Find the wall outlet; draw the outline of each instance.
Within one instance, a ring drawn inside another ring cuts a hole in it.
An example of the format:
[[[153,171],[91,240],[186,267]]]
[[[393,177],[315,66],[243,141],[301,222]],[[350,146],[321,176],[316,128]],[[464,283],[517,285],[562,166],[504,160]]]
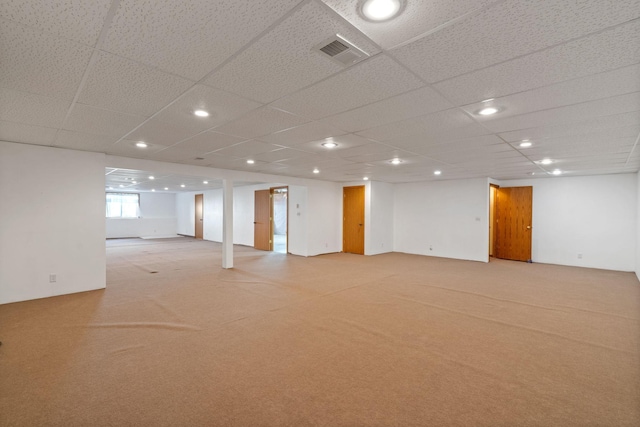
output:
[[[578,259],[582,259],[583,258],[583,254],[582,253],[578,253],[577,256]]]
[[[57,275],[55,274],[50,274],[49,277],[49,282],[52,283],[56,283],[57,281]]]

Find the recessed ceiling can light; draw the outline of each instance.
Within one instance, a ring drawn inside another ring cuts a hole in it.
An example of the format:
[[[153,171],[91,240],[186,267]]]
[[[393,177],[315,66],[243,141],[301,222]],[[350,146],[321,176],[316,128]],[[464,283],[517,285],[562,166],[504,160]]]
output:
[[[141,141],[139,143],[138,141],[135,145],[140,148],[147,148],[148,146],[145,142]]]
[[[392,19],[400,13],[404,5],[404,0],[363,0],[359,9],[362,16],[369,21],[378,22],[386,21]]]
[[[395,158],[390,161],[391,163],[392,164],[397,165],[401,163],[402,162],[399,158]]]
[[[150,180],[154,180],[156,178],[154,176],[150,176],[148,177]]]
[[[137,181],[133,180],[135,181],[132,181],[133,184],[137,184]]]
[[[165,186],[164,190],[168,190],[170,188],[166,187]]]
[[[207,111],[199,109],[194,111],[194,115],[195,115],[199,117],[208,117],[209,115],[209,113]]]
[[[492,115],[498,112],[499,110],[498,108],[492,107],[487,107],[478,111],[478,114],[481,115],[485,116]]]
[[[553,163],[553,161],[552,160],[548,158],[545,158],[539,162],[543,165],[548,165]]]
[[[204,182],[203,180],[203,184],[208,184],[209,182],[205,180]]]
[[[119,187],[122,188],[125,186],[122,184],[120,184]]]
[[[320,172],[318,168],[314,168],[313,171],[314,174],[318,174]]]
[[[181,184],[180,187],[183,188],[185,187],[185,184]]]
[[[364,178],[363,176],[363,180],[365,181],[369,180],[369,178],[365,176]]]
[[[331,141],[321,144],[321,145],[326,148],[330,149],[334,148],[338,146],[338,144],[332,141]]]
[[[523,148],[527,148],[532,146],[532,143],[528,140],[524,140],[518,145]]]
[[[436,170],[435,172],[434,170],[434,175],[441,175],[442,172],[440,170]]]
[[[255,162],[254,160],[250,159],[246,161],[248,165],[249,164],[254,164]]]
[[[554,175],[560,175],[564,172],[560,171],[562,170],[556,169],[551,173]]]
[[[157,190],[153,189],[150,191],[154,192]]]

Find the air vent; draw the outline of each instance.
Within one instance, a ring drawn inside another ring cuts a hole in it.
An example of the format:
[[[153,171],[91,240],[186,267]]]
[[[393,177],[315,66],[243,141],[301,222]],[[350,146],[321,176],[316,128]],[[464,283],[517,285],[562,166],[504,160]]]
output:
[[[193,160],[205,160],[205,158],[201,157],[197,157]]]
[[[313,47],[318,51],[344,66],[349,66],[363,60],[369,56],[367,53],[361,50],[338,35],[336,35]]]

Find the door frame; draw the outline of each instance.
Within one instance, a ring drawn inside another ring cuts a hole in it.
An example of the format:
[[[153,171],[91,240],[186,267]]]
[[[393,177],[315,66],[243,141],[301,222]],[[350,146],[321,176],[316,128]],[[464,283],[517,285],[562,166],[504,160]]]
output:
[[[488,214],[489,222],[489,238],[488,261],[492,257],[495,252],[495,245],[497,233],[496,219],[497,199],[495,191],[496,191],[501,187],[498,185],[490,182],[489,187],[489,210]],[[491,191],[492,187],[494,190],[494,198],[491,197]]]
[[[276,190],[286,189],[287,198],[286,201],[286,235],[285,233],[286,241],[286,246],[285,250],[287,255],[289,253],[288,249],[289,239],[289,186],[279,186],[277,187],[270,187],[270,216],[271,220],[270,229],[271,251],[273,251],[274,243],[275,226],[274,221],[275,221],[274,210],[274,198],[273,196],[276,192]]]
[[[204,194],[194,194],[194,214],[195,218],[194,231],[194,239],[204,240]],[[201,218],[198,218],[198,199],[200,199],[201,214]],[[198,237],[198,231],[199,227],[202,233]],[[200,228],[198,225],[200,222]]]

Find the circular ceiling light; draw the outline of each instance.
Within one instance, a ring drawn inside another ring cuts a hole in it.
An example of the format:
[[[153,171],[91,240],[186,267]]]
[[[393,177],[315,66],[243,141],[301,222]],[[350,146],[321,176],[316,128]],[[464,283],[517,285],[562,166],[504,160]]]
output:
[[[532,146],[532,143],[528,140],[524,140],[518,145],[523,148],[527,148]]]
[[[164,190],[168,190],[170,188],[166,187],[165,186]]]
[[[553,161],[552,160],[548,158],[545,158],[539,162],[543,165],[549,165],[553,163]]]
[[[320,172],[318,168],[314,168],[313,172],[314,174],[318,174]]]
[[[157,190],[153,189],[150,191],[154,192]]]
[[[365,176],[364,178],[363,176],[363,180],[365,181],[369,180],[369,178]]]
[[[203,180],[203,184],[205,184],[205,185],[209,183],[209,182],[205,180],[204,182]]]
[[[254,160],[250,159],[245,162],[248,164],[254,164],[255,162]]]
[[[326,148],[330,149],[334,148],[338,146],[338,144],[332,141],[330,141],[328,142],[322,143],[321,145]]]
[[[498,108],[494,107],[486,107],[478,111],[479,116],[480,115],[487,116],[492,115],[498,112],[499,110]]]
[[[148,146],[145,142],[141,141],[139,143],[138,141],[135,145],[140,148],[147,148]]]
[[[365,0],[361,2],[359,10],[361,15],[367,20],[374,22],[381,22],[389,20],[395,17],[400,13],[404,6],[404,0]]]
[[[208,117],[209,115],[209,113],[207,111],[203,110],[195,110],[193,114],[199,117]]]
[[[560,171],[562,170],[556,169],[551,173],[554,175],[560,175],[564,172]]]
[[[436,170],[435,172],[434,170],[434,175],[441,175],[442,172],[440,170]]]
[[[154,176],[150,176],[148,177],[150,180],[154,180],[156,178]]]
[[[397,165],[403,162],[398,158],[395,158],[391,160],[390,163],[394,165]]]
[[[185,184],[181,184],[180,186],[181,188],[185,188]]]

